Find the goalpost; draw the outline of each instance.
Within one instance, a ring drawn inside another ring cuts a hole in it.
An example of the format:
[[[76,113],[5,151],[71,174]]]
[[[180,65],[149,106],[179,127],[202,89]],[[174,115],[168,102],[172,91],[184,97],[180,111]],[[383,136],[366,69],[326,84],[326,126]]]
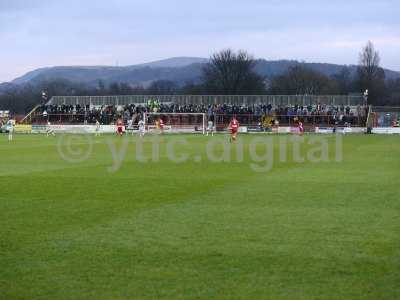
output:
[[[146,112],[142,114],[145,125],[146,131],[152,131],[156,129],[155,122],[157,119],[161,119],[164,123],[164,131],[172,133],[199,133],[206,134],[206,128],[207,118],[205,113],[161,113],[163,112],[155,113],[150,113]]]

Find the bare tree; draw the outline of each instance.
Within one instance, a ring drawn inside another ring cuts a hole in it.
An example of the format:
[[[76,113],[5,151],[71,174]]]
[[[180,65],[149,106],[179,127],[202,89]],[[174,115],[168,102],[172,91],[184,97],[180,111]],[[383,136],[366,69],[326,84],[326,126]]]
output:
[[[338,93],[339,89],[337,82],[318,72],[312,70],[300,64],[290,67],[286,74],[277,77],[272,80],[270,92],[274,94],[308,95],[323,94],[334,94]]]
[[[150,86],[148,87],[148,91],[152,94],[161,94],[159,95],[166,94],[173,94],[177,92],[178,88],[178,87],[175,82],[168,80],[158,80],[153,82],[152,82]]]
[[[368,89],[369,93],[369,101],[375,104],[379,104],[382,100],[385,93],[385,74],[383,69],[379,66],[380,62],[380,57],[378,52],[376,51],[372,42],[368,41],[365,47],[364,46],[359,56],[358,77],[358,82],[361,93]]]
[[[252,56],[244,51],[234,52],[230,49],[229,49],[213,54],[209,63],[203,68],[203,78],[205,91],[209,93],[230,94],[254,94],[264,91],[264,82],[262,77],[255,73],[254,68],[256,63]]]
[[[378,74],[380,68],[379,66],[380,62],[380,58],[379,53],[375,51],[373,43],[369,40],[366,45],[362,50],[359,55],[359,72],[360,72],[364,75],[366,79],[371,80],[375,79]]]

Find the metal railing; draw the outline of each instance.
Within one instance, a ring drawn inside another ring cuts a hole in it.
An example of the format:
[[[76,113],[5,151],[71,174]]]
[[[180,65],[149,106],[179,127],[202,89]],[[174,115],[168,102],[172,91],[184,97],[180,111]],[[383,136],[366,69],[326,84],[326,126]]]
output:
[[[366,118],[362,116],[350,115],[343,115],[341,119],[332,115],[326,114],[300,115],[269,115],[259,116],[252,114],[240,114],[235,116],[241,126],[245,126],[249,127],[256,126],[265,126],[267,122],[271,125],[276,121],[278,121],[279,126],[293,126],[297,125],[299,120],[307,127],[329,127],[337,125],[342,126],[349,124],[356,127],[363,127],[365,123]],[[219,128],[228,126],[231,120],[233,115],[227,114],[214,114],[216,127]]]
[[[354,126],[361,127],[365,126],[366,116],[352,115],[343,115],[341,119],[328,114],[296,115],[258,115],[250,114],[235,114],[235,115],[241,126],[257,126],[266,122],[277,121],[280,126],[292,126],[297,124],[297,120],[301,120],[305,126],[312,126],[327,127],[337,125],[341,126],[347,124]],[[57,113],[44,115],[40,114],[32,115],[32,124],[47,124],[48,121],[54,124],[95,124],[97,119],[101,124],[106,125],[114,124],[117,119],[117,115],[110,113],[98,115],[88,115],[80,113],[74,114],[68,114]],[[205,123],[205,114],[200,113],[196,114],[189,114],[159,113],[158,115],[164,120],[165,124],[176,125],[198,125]],[[210,117],[214,122],[215,126],[220,129],[228,126],[234,114],[217,114]],[[149,118],[147,121],[152,124],[155,119],[154,114],[145,114]],[[134,124],[138,123],[140,115],[136,115]],[[123,120],[127,123],[127,119]]]
[[[205,105],[221,104],[242,105],[254,105],[261,104],[277,106],[298,105],[304,106],[320,104],[338,106],[342,105],[347,106],[353,106],[362,105],[364,101],[362,95],[122,95],[118,96],[53,96],[47,104],[49,105],[79,105],[83,106],[90,105],[96,106],[111,105],[124,106],[124,105],[145,103],[149,100],[157,100],[162,103],[174,103],[180,105],[196,104]]]

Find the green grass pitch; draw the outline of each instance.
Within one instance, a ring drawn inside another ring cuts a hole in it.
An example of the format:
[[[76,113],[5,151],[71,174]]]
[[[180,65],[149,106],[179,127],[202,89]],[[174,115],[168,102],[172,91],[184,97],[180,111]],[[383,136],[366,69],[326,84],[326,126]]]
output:
[[[135,158],[137,137],[130,137],[127,144],[117,136],[87,137],[82,136],[48,137],[41,135],[16,135],[10,144],[5,135],[0,135],[0,299],[312,299],[400,299],[400,136],[350,135],[343,137],[343,162],[334,160],[334,137],[325,136],[329,144],[329,161],[296,163],[291,156],[292,145],[287,145],[288,160],[280,162],[278,137],[274,137],[273,166],[269,172],[256,172],[250,167],[253,162],[249,154],[251,141],[258,135],[240,135],[239,140],[244,146],[244,161],[214,162],[205,159],[206,144],[211,140],[224,142],[229,137],[222,135],[211,137],[187,135],[161,137],[159,161],[143,163]],[[179,156],[186,152],[189,156],[188,161],[180,163],[171,162],[166,155],[166,144],[184,138],[188,143],[174,146]],[[59,148],[70,142],[70,153],[81,157],[92,139],[92,152],[85,160],[72,162],[61,158]],[[145,136],[143,154],[151,157],[153,150],[152,137]],[[110,148],[121,158],[119,168],[112,168],[114,161]],[[313,147],[306,142],[300,149],[304,154]],[[222,145],[216,145],[214,151],[217,156],[222,153]],[[234,147],[231,157],[235,158],[238,150]],[[260,156],[265,149],[257,147]]]

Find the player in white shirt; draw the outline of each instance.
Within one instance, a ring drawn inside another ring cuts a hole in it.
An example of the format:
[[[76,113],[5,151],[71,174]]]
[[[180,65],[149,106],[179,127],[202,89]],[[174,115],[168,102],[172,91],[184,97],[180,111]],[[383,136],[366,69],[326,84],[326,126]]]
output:
[[[211,120],[208,121],[207,130],[207,134],[206,134],[208,137],[210,132],[212,137],[214,133],[214,128],[213,121]]]
[[[100,130],[100,123],[97,119],[96,121],[96,125],[95,136],[100,136],[101,135]]]
[[[142,137],[145,135],[145,124],[143,120],[141,120],[138,122],[139,132],[139,136]]]
[[[349,123],[344,124],[347,126],[343,128],[343,134],[345,135],[349,133],[353,133],[352,132],[351,124]]]
[[[46,129],[46,133],[47,137],[51,134],[51,135],[55,136],[55,134],[54,130],[50,127],[51,123],[48,121]]]
[[[126,133],[127,135],[129,130],[133,136],[134,133],[133,129],[133,120],[131,119],[129,119],[127,123],[127,128]]]
[[[7,123],[6,127],[8,131],[8,140],[11,141],[13,140],[13,130],[14,132],[15,121],[13,120],[9,120]]]

